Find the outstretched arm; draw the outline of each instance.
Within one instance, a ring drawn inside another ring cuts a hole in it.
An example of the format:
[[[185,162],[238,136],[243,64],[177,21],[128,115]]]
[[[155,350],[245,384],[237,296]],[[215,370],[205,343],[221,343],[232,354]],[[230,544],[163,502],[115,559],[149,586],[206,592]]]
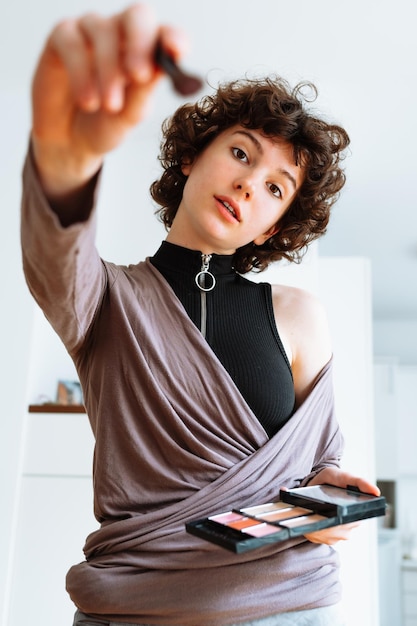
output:
[[[32,91],[32,140],[33,152],[40,182],[48,198],[54,205],[62,203],[80,193],[100,168],[105,154],[119,145],[127,133],[145,116],[152,93],[162,73],[154,61],[155,48],[160,45],[176,59],[182,56],[187,43],[183,33],[171,27],[159,25],[152,10],[145,5],[136,4],[108,18],[93,13],[62,21],[50,33],[40,57],[34,76]]]
[[[92,210],[95,191],[96,175],[107,152],[119,145],[129,130],[143,118],[149,105],[149,99],[162,73],[154,61],[156,45],[161,46],[174,58],[179,58],[186,45],[185,36],[176,29],[158,24],[152,11],[145,5],[136,4],[113,16],[105,17],[91,14],[61,22],[50,33],[39,59],[33,79],[31,152],[25,165],[22,207],[22,245],[25,274],[32,293],[70,352],[74,353],[83,343],[100,301],[106,282],[106,276],[94,245],[95,221]]]

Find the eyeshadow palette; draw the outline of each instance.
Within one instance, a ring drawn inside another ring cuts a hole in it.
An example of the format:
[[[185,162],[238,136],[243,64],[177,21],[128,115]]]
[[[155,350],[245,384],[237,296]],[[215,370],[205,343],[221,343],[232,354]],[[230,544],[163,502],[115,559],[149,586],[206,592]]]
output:
[[[280,501],[230,510],[203,519],[187,522],[186,529],[189,533],[217,544],[236,553],[240,553],[272,543],[279,542],[318,530],[363,519],[385,515],[386,505],[385,497],[361,493],[354,486],[344,489],[328,485],[313,486],[280,491]]]

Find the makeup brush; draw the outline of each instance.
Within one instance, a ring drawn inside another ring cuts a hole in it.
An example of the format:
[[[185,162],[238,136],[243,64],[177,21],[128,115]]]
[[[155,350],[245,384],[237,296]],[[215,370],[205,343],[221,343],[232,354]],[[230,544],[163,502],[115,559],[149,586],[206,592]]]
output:
[[[191,75],[185,72],[180,68],[171,55],[158,44],[155,53],[155,61],[157,65],[167,73],[171,80],[174,88],[180,95],[187,96],[195,93],[201,89],[203,85],[203,81],[199,77]]]

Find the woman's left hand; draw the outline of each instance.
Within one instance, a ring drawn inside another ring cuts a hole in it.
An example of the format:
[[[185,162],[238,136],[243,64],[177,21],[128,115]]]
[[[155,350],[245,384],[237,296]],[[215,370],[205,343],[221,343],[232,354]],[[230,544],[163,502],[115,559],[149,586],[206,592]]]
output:
[[[355,476],[338,468],[325,468],[320,472],[309,482],[309,486],[324,484],[345,488],[349,486],[355,486],[362,492],[378,496],[380,495],[380,490],[376,485],[360,477]],[[346,540],[350,538],[352,531],[360,525],[360,521],[358,521],[325,529],[304,535],[310,542],[332,545],[342,540]]]

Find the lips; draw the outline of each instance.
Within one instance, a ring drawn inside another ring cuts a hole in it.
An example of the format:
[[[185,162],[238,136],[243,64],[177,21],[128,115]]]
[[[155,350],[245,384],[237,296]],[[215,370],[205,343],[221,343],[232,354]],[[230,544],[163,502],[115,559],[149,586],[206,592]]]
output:
[[[220,197],[216,197],[217,201],[219,201],[234,218],[235,219],[239,222],[241,221],[240,209],[237,203],[236,203],[230,198]]]

